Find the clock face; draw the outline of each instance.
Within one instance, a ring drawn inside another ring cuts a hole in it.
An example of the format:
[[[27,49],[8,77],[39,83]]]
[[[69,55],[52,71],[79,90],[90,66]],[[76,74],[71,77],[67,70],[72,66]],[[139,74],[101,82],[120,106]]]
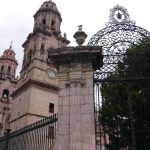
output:
[[[49,69],[48,72],[48,76],[53,79],[56,78],[57,73],[56,70],[52,69]]]

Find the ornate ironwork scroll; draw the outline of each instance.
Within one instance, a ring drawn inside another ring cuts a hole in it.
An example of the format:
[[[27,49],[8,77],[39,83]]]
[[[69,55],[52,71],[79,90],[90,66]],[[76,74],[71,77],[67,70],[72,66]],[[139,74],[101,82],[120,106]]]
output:
[[[96,71],[95,75],[95,79],[97,79],[102,80],[107,78],[109,74],[114,72],[119,60],[119,62],[123,61],[123,59],[125,55],[127,49],[133,45],[138,44],[143,38],[150,37],[150,32],[142,28],[135,25],[135,21],[131,20],[128,12],[127,9],[121,6],[118,5],[116,6],[110,10],[110,18],[109,16],[110,21],[107,23],[105,28],[99,31],[92,37],[88,43],[88,45],[93,46],[102,46],[104,58],[103,59],[103,67],[99,70]]]

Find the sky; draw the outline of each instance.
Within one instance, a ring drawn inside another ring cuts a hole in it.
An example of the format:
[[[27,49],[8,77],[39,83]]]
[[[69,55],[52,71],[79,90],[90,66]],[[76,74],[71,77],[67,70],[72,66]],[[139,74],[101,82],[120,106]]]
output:
[[[91,0],[53,0],[56,4],[58,9],[60,12],[63,20],[61,26],[61,32],[67,34],[67,38],[72,42],[68,46],[72,46],[76,45],[75,40],[73,37],[74,33],[78,30],[77,27],[79,25],[83,25],[83,29],[88,36],[85,43],[86,44],[94,34],[105,27],[105,23],[109,21],[109,15],[110,9],[117,5],[117,4],[127,8],[131,19],[132,20],[136,21],[136,25],[141,27],[149,31],[150,31],[150,0]],[[33,16],[38,9],[45,0],[0,0],[0,56],[5,49],[9,48],[11,40],[13,41],[13,49],[16,54],[16,58],[19,64],[17,71],[18,76],[21,68],[23,55],[23,50],[22,45],[26,39],[27,35],[33,31]]]

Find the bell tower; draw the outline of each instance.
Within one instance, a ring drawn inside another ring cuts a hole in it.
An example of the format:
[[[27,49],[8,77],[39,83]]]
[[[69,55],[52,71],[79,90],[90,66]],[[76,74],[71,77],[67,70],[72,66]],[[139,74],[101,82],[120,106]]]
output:
[[[60,33],[60,25],[62,21],[61,15],[60,15],[59,11],[58,11],[55,3],[51,1],[48,1],[44,2],[39,10],[35,13],[34,18],[34,31],[38,31],[36,30],[42,31],[44,29],[47,33],[52,34],[59,35]]]
[[[27,71],[29,67],[30,69],[32,63],[36,62],[37,60],[43,64],[43,62],[46,62],[47,63],[48,58],[47,49],[52,48],[56,48],[68,46],[69,42],[64,34],[64,37],[62,37],[60,30],[60,26],[62,21],[61,16],[61,15],[58,10],[56,4],[50,0],[45,2],[44,2],[34,16],[34,22],[33,33],[30,33],[27,38],[23,45],[24,49],[24,54],[23,65],[21,73],[21,78]],[[38,63],[38,67],[41,67],[39,65]],[[41,66],[42,70],[43,68],[43,66]]]
[[[16,69],[18,64],[15,57],[15,53],[12,48],[12,42],[10,46],[10,47],[3,52],[3,54],[0,58],[0,136],[4,134],[5,130],[6,129],[8,128],[8,124],[10,117],[10,112],[12,103],[12,99],[11,95],[15,88],[17,83],[16,74]]]
[[[53,1],[49,0],[44,2],[35,14],[34,17],[34,23],[33,32],[29,34],[26,40],[23,44],[24,52],[24,57],[23,62],[22,69],[20,73],[20,79],[16,90],[12,93],[13,101],[13,112],[11,118],[10,124],[12,129],[14,130],[25,126],[57,112],[58,90],[57,74],[57,70],[53,66],[50,59],[48,59],[48,54],[47,50],[53,48],[66,47],[69,43],[65,35],[63,36],[61,35],[60,26],[62,21],[61,16],[58,10],[56,5]]]

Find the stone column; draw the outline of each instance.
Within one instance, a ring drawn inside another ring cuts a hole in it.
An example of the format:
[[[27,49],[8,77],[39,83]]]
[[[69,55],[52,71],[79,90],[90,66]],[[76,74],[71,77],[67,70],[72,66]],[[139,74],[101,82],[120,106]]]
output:
[[[101,55],[101,47],[71,47],[69,48],[65,48],[54,50],[49,50],[50,57],[58,69],[58,75],[60,91],[59,90],[58,111],[58,121],[57,142],[56,144],[57,150],[96,150],[95,135],[94,109],[93,76],[93,70],[94,64],[98,64],[103,59],[100,59]]]

